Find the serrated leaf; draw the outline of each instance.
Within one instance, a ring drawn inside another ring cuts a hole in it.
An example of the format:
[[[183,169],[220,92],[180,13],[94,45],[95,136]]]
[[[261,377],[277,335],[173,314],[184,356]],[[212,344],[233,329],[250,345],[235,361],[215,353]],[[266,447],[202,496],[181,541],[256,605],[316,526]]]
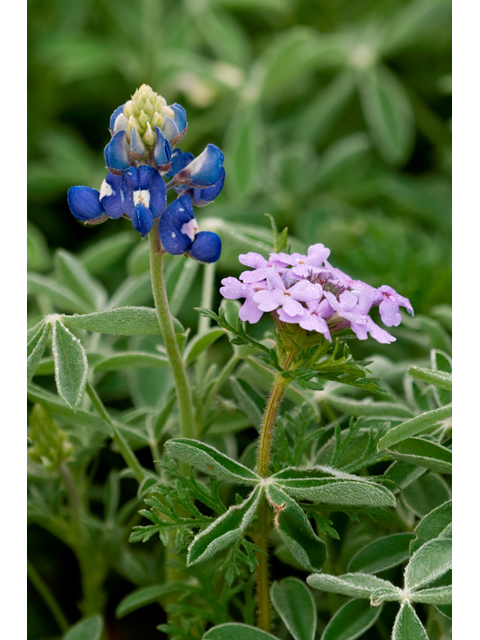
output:
[[[143,353],[128,352],[124,353],[119,353],[99,361],[93,368],[95,373],[127,369],[144,368],[156,368],[168,366],[169,362],[166,356],[159,355],[148,353]]]
[[[196,336],[186,345],[184,356],[185,363],[188,365],[194,362],[199,355],[225,334],[225,330],[223,329],[214,328],[201,335]]]
[[[50,332],[51,324],[46,322],[41,325],[27,344],[27,384],[30,384],[36,369],[43,355]]]
[[[419,478],[402,491],[401,498],[410,510],[420,517],[424,516],[437,507],[441,505],[451,498],[451,494],[448,486],[445,482],[442,477],[432,472],[428,472]]]
[[[426,383],[435,385],[437,387],[448,391],[452,391],[452,375],[447,372],[413,366],[408,368],[407,374]]]
[[[443,407],[424,413],[398,425],[386,433],[380,440],[378,444],[378,450],[386,449],[397,443],[414,436],[422,432],[441,421],[451,417],[452,413],[452,405],[450,404]]]
[[[238,505],[231,506],[228,511],[215,520],[211,525],[195,537],[188,550],[187,561],[187,566],[206,560],[215,554],[227,548],[239,540],[256,515],[258,505],[263,494],[263,488],[258,485],[253,491],[248,498]]]
[[[452,474],[452,451],[440,445],[421,438],[408,438],[398,443],[386,451],[395,459],[401,460],[441,473]]]
[[[396,617],[392,633],[392,640],[429,640],[427,634],[414,609],[409,602],[403,602]]]
[[[448,539],[439,539],[437,538],[426,543],[419,548],[412,556],[409,563],[406,568],[404,573],[405,587],[410,590],[417,590],[427,585],[443,575],[452,568],[452,541]]]
[[[27,388],[27,398],[32,402],[36,402],[40,404],[56,415],[67,419],[70,424],[87,427],[100,432],[108,436],[113,436],[112,427],[96,415],[80,410],[74,411],[64,403],[62,399],[56,395],[34,384],[30,384]]]
[[[402,86],[392,73],[384,66],[366,68],[358,76],[362,110],[373,140],[379,152],[387,162],[395,165],[403,163],[407,158],[411,150],[414,133],[414,124],[412,108],[408,97]]]
[[[288,630],[295,640],[314,640],[317,623],[317,616],[315,602],[310,591],[302,581],[297,578],[287,578],[279,582],[274,582],[270,591],[272,603]]]
[[[54,306],[64,311],[74,313],[78,312],[83,313],[87,313],[91,310],[88,305],[80,298],[73,293],[67,288],[57,282],[53,278],[49,278],[35,273],[29,273],[27,276],[27,283],[28,291],[37,295],[45,295]]]
[[[357,552],[350,562],[347,568],[349,572],[377,573],[396,566],[408,560],[409,556],[409,545],[414,535],[413,533],[400,533],[379,538],[368,544]]]
[[[415,529],[416,537],[410,544],[410,554],[415,553],[422,545],[431,540],[440,537],[451,537],[450,527],[452,522],[452,501],[449,500],[431,511],[419,522]]]
[[[158,584],[145,586],[137,589],[124,598],[122,600],[117,607],[116,612],[116,617],[121,618],[130,613],[140,608],[157,601],[166,595],[185,590],[185,585],[179,582],[175,582],[170,584]]]
[[[238,484],[255,485],[260,481],[260,477],[254,472],[243,465],[230,458],[213,447],[195,440],[186,438],[174,438],[167,441],[165,445],[167,452],[176,459],[183,461],[206,474],[216,476],[219,480],[223,480]]]
[[[60,322],[56,320],[53,325],[52,342],[52,350],[55,363],[55,379],[58,392],[69,407],[76,411],[83,396],[87,380],[88,370],[88,364],[85,351],[79,340]]]
[[[161,335],[160,328],[155,310],[147,307],[120,307],[114,309],[83,315],[65,316],[62,320],[65,326],[84,329],[88,331],[103,333],[113,335]]]
[[[348,602],[341,607],[329,621],[322,635],[321,640],[356,640],[375,624],[382,611],[382,605],[374,607],[370,605],[369,601],[355,599]]]
[[[96,615],[83,619],[70,628],[68,632],[64,635],[63,640],[100,640],[103,629],[103,621],[101,615]]]
[[[452,586],[441,586],[412,592],[409,599],[413,602],[438,605],[447,605],[452,603]]]
[[[351,573],[340,576],[336,576],[320,573],[307,576],[307,583],[312,587],[322,591],[350,596],[356,598],[365,598],[369,599],[374,592],[380,590],[386,590],[391,591],[392,595],[391,600],[397,600],[399,596],[399,589],[389,582],[373,575],[360,573]]]
[[[55,268],[63,283],[88,306],[90,311],[94,311],[100,309],[107,299],[107,293],[105,289],[97,279],[92,277],[81,261],[67,251],[60,249],[55,253]]]
[[[301,565],[311,571],[320,571],[326,557],[326,545],[314,532],[309,521],[300,506],[290,496],[277,486],[270,483],[267,487],[267,495],[269,502],[275,513],[275,526],[286,546]]]
[[[214,627],[208,630],[203,636],[203,640],[277,640],[276,637],[266,632],[251,626],[240,623],[226,623]]]

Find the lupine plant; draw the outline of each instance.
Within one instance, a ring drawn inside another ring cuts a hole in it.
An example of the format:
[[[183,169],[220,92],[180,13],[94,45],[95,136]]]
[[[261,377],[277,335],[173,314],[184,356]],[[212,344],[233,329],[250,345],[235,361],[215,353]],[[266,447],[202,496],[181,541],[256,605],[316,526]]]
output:
[[[104,617],[107,579],[112,570],[130,582],[131,592],[115,603],[117,618],[128,625],[128,616],[158,602],[158,631],[179,640],[284,640],[353,640],[360,637],[418,640],[449,637],[451,612],[451,377],[450,340],[445,328],[432,318],[415,318],[411,302],[386,283],[376,288],[345,273],[330,263],[330,250],[316,237],[305,250],[285,230],[280,234],[272,217],[272,248],[263,255],[252,250],[237,257],[247,270],[221,280],[219,313],[211,310],[216,266],[222,247],[219,235],[199,228],[193,209],[213,203],[225,181],[223,152],[211,143],[196,157],[178,147],[187,132],[186,112],[143,85],[111,116],[105,158],[108,173],[100,187],[72,186],[67,193],[70,211],[87,226],[125,217],[131,221],[140,243],[129,258],[130,277],[110,296],[95,274],[115,253],[115,243],[103,244],[82,259],[58,250],[53,278],[33,273],[30,284],[44,315],[28,332],[28,397],[33,406],[29,420],[30,518],[73,550],[80,569],[82,618],[73,626],[34,564],[28,573],[67,640],[99,640],[110,636]],[[389,348],[403,319],[405,332],[431,352],[393,366],[386,358],[360,359],[354,356],[359,340]],[[198,330],[192,338],[174,315],[189,295],[199,264],[204,264]],[[218,340],[228,338],[232,356],[225,362],[208,362]],[[116,466],[101,480],[97,471],[102,455],[117,455]],[[118,388],[128,388],[132,405],[107,407]],[[155,307],[137,306],[151,285]],[[149,237],[149,272],[141,238]],[[261,320],[266,332],[254,331]]]

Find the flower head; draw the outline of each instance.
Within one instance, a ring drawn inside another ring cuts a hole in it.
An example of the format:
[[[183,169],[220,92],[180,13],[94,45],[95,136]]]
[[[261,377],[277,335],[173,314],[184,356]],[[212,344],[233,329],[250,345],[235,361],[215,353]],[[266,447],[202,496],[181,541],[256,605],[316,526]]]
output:
[[[384,285],[377,289],[359,280],[355,280],[329,263],[330,250],[321,243],[311,245],[306,254],[271,253],[268,259],[259,254],[251,252],[239,255],[239,262],[253,269],[242,272],[239,280],[231,277],[223,279],[220,294],[229,299],[245,298],[245,302],[239,313],[240,319],[256,324],[264,312],[273,312],[276,323],[295,324],[305,331],[322,334],[327,340],[332,341],[331,334],[350,327],[359,340],[365,340],[369,335],[381,343],[391,343],[396,339],[376,324],[369,314],[372,308],[379,306],[380,316],[386,326],[397,326],[400,322],[399,306],[404,306],[413,316],[413,309],[409,301],[395,292],[391,287]]]

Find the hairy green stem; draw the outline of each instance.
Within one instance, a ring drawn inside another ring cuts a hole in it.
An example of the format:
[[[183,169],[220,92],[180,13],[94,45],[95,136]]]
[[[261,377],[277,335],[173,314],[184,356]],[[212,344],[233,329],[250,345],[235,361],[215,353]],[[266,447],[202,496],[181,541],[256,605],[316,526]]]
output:
[[[43,580],[31,562],[27,559],[27,574],[32,584],[36,589],[44,601],[50,611],[62,633],[64,635],[70,626],[68,621],[51,591],[48,586]]]
[[[111,419],[106,409],[97,393],[90,383],[87,383],[86,387],[86,391],[99,415],[107,422],[112,429],[113,433],[113,440],[117,445],[122,456],[139,484],[143,481],[145,473],[143,468],[134,453],[130,446],[120,431]]]
[[[182,436],[190,438],[194,437],[193,409],[191,393],[183,359],[176,338],[171,314],[169,308],[164,275],[162,250],[158,230],[158,222],[155,222],[153,227],[149,234],[150,244],[150,266],[153,295],[158,319],[166,351],[171,366],[175,384],[180,421],[180,431]]]

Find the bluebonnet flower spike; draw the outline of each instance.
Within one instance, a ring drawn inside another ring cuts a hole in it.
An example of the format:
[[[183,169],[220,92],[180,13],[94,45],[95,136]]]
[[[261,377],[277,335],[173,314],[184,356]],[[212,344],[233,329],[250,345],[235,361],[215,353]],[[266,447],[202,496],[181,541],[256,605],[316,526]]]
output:
[[[119,175],[129,167],[131,163],[131,159],[125,130],[121,130],[114,134],[111,140],[105,148],[104,154],[108,170],[113,173]]]
[[[209,143],[203,152],[176,175],[175,179],[177,183],[200,188],[213,186],[220,177],[221,172],[224,160],[224,156],[218,147]]]
[[[68,204],[74,216],[83,222],[93,224],[97,224],[105,221],[108,217],[99,199],[100,193],[95,189],[85,186],[74,186],[69,189],[67,195]]]
[[[219,177],[213,186],[200,189],[201,188],[194,188],[192,196],[194,205],[202,207],[209,204],[218,196],[222,189],[224,184],[225,176],[225,171],[222,166]]]
[[[131,218],[134,228],[144,236],[149,232],[153,225],[153,219],[161,216],[165,209],[167,200],[166,187],[158,171],[152,167],[145,165],[138,167],[130,167],[123,175],[121,191],[124,209],[127,216]]]
[[[180,255],[185,253],[190,247],[195,236],[195,232],[199,230],[194,216],[193,209],[190,197],[185,195],[178,198],[171,203],[165,211],[162,216],[159,223],[159,232],[162,245],[169,254],[176,255]]]

